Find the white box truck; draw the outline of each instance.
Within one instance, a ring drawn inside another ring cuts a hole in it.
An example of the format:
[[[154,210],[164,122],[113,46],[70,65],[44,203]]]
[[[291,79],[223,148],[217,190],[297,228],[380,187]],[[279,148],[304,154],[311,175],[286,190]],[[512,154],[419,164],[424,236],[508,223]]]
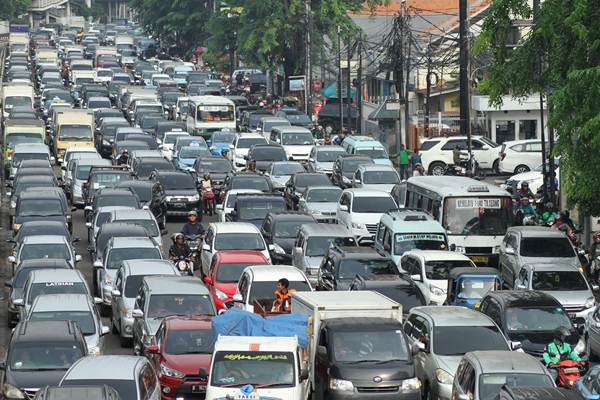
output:
[[[367,399],[376,398],[385,400],[389,399],[420,400],[420,382],[416,375],[413,357],[419,350],[409,345],[402,328],[402,306],[376,291],[320,291],[318,292],[299,292],[294,295],[292,302],[292,313],[301,313],[308,316],[308,346],[306,350],[301,351],[303,368],[308,369],[310,385],[316,399]]]

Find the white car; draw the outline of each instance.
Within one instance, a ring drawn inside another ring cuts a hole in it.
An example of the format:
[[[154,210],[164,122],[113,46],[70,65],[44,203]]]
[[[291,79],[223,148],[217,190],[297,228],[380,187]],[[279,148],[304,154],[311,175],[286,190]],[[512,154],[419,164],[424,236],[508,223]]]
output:
[[[173,131],[165,132],[164,136],[162,140],[162,144],[158,146],[161,150],[164,157],[169,160],[172,160],[173,155],[173,151],[175,143],[178,137],[187,136],[191,136],[187,132],[179,130]]]
[[[234,210],[236,201],[239,194],[243,194],[264,193],[259,190],[249,189],[232,189],[226,192],[224,200],[221,204],[217,204],[216,208],[216,212],[218,217],[218,222],[226,222],[226,216]]]
[[[397,205],[390,194],[379,190],[359,189],[347,189],[343,191],[337,206],[337,219],[339,224],[347,228],[352,234],[359,244],[373,242],[381,216],[388,211],[396,209]]]
[[[271,130],[270,141],[282,145],[289,160],[300,161],[308,161],[312,149],[315,144],[314,138],[310,130],[302,127],[292,126],[274,126]]]
[[[500,185],[503,189],[514,192],[516,188],[516,190],[520,189],[522,183],[526,181],[529,185],[529,188],[535,193],[542,187],[543,183],[542,166],[540,165],[531,171],[518,174],[512,176],[507,179],[504,184]],[[560,181],[559,174],[561,169],[557,168],[555,169],[556,181],[558,184]],[[555,161],[555,165],[558,165],[558,161]]]
[[[304,272],[294,266],[280,265],[257,265],[246,267],[240,276],[236,293],[232,298],[235,306],[249,312],[254,312],[254,300],[264,298],[274,298],[273,293],[279,279],[286,278],[290,284],[289,288],[298,291],[313,291],[310,283]]]
[[[447,165],[453,164],[453,151],[457,146],[464,151],[468,149],[466,136],[452,136],[450,137],[437,137],[426,140],[422,142],[420,149],[423,166],[429,175],[442,175]],[[473,136],[471,140],[473,155],[480,168],[485,169],[497,170],[499,161],[498,150],[498,144],[482,136]]]
[[[230,158],[236,170],[241,170],[246,167],[246,160],[245,158],[248,154],[249,149],[252,145],[259,144],[269,144],[265,137],[260,134],[250,133],[243,133],[235,138],[233,144],[233,149],[230,153]]]
[[[251,223],[239,222],[210,223],[206,232],[201,253],[201,265],[203,274],[208,276],[208,271],[214,254],[218,251],[229,250],[249,250],[260,251],[269,262],[271,261],[270,252],[274,247],[267,245],[258,228]]]
[[[500,173],[518,174],[530,171],[536,168],[542,161],[542,144],[540,139],[534,139],[530,140],[524,140],[504,142],[501,146],[499,154],[499,160],[498,169]]]
[[[353,182],[353,186],[356,188],[379,190],[390,193],[394,186],[400,182],[400,176],[394,167],[389,165],[371,164],[364,164],[359,166],[354,175]]]
[[[106,84],[110,83],[113,77],[114,73],[111,69],[105,68],[97,68],[96,71],[94,79],[95,82],[98,83]]]

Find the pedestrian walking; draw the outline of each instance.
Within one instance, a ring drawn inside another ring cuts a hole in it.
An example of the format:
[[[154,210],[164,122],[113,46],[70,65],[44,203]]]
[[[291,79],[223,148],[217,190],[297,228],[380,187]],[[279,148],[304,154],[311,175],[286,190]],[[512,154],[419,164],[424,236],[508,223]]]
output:
[[[409,178],[409,173],[410,151],[406,149],[404,145],[400,144],[400,151],[393,156],[398,158],[399,172],[401,180],[405,180]]]
[[[418,148],[415,148],[410,158],[410,163],[413,170],[413,171],[417,169],[417,166],[422,164],[422,160]]]

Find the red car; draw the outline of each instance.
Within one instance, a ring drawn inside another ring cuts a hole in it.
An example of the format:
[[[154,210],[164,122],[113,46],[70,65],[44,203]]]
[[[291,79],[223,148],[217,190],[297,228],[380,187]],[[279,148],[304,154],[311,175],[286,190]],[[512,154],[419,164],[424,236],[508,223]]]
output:
[[[270,261],[266,259],[262,253],[258,251],[235,250],[218,252],[213,256],[208,275],[203,279],[212,296],[215,305],[218,311],[227,309],[225,303],[231,301],[234,294],[236,293],[238,281],[245,267],[252,265],[259,265],[270,264]]]
[[[148,355],[158,373],[161,390],[161,400],[173,400],[178,398],[193,399],[203,399],[206,393],[207,377],[200,375],[200,368],[209,372],[214,344],[211,320],[211,316],[172,316],[164,318],[155,337],[156,343],[147,347]]]

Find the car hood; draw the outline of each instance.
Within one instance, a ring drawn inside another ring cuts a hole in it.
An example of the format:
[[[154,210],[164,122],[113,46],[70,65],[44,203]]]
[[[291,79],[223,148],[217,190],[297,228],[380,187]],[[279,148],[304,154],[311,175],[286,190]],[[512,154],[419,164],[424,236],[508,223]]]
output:
[[[315,162],[315,167],[316,165],[317,170],[331,171],[333,168],[334,162]]]
[[[84,336],[85,340],[88,348],[89,349],[93,347],[97,347],[98,346],[100,342],[100,336],[94,333],[95,334],[85,335]]]
[[[271,175],[270,178],[272,182],[275,187],[285,187],[286,184],[289,180],[291,176],[289,175]]]
[[[305,206],[307,210],[311,210],[318,211],[322,213],[330,213],[335,214],[337,210],[337,202],[308,202]]]
[[[5,376],[6,383],[8,383],[19,388],[36,389],[46,386],[57,386],[66,373],[67,369],[63,370],[41,371],[8,371]]]
[[[183,373],[187,376],[193,375],[198,376],[200,368],[209,369],[211,361],[212,354],[185,354],[177,355],[163,354],[164,359],[168,367],[174,369]]]
[[[154,336],[159,328],[162,321],[162,318],[148,318],[147,320],[146,318],[146,322],[148,333],[149,335]]]
[[[330,369],[330,376],[340,379],[354,381],[352,382],[360,381],[373,383],[377,377],[382,378],[381,382],[397,381],[414,378],[415,374],[414,364],[410,361],[400,361],[382,364],[372,363],[349,364],[341,363],[334,363]]]
[[[563,307],[574,306],[576,305],[579,306],[583,305],[590,297],[593,297],[591,290],[583,290],[579,291],[542,291],[556,298]]]
[[[436,356],[438,367],[444,370],[453,376],[455,375],[457,369],[461,359],[462,359],[462,355],[452,356],[440,356]]]
[[[274,238],[274,243],[278,245],[284,250],[287,255],[291,254],[295,242],[295,238],[276,238],[278,237]]]
[[[194,196],[198,194],[196,190],[190,189],[192,190],[165,190],[165,195],[168,196],[181,197],[185,196],[186,197],[190,196]]]
[[[560,257],[562,258],[554,257],[528,257],[520,256],[521,261],[521,265],[528,264],[557,264],[562,265],[569,264],[575,267],[575,268],[579,268],[580,264],[578,259],[576,256],[570,257]]]

